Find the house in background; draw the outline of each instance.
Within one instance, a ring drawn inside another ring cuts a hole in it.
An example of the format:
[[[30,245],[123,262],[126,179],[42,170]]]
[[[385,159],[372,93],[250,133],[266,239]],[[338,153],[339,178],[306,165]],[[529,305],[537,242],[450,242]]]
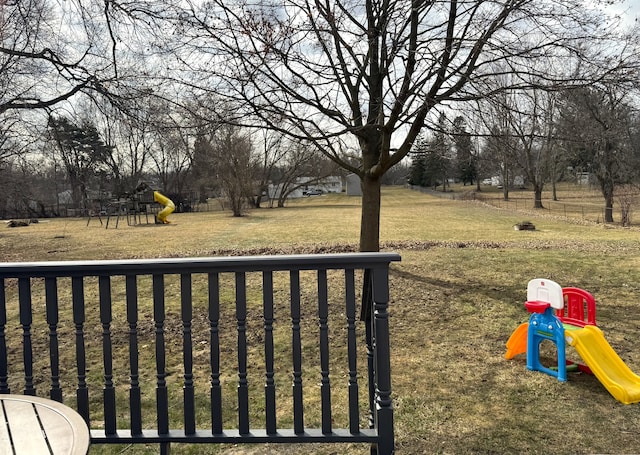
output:
[[[342,178],[338,176],[330,176],[322,179],[318,179],[313,177],[302,177],[298,178],[293,186],[298,187],[288,195],[289,198],[298,198],[313,195],[318,195],[328,193],[339,193],[343,191],[343,185]],[[278,185],[270,184],[268,191],[270,198],[277,198],[279,193],[283,189]]]
[[[503,183],[503,180],[501,176],[493,176],[493,177],[482,180],[482,184],[494,186],[498,187],[502,187]],[[525,184],[525,177],[517,175],[512,180],[510,186],[515,187],[523,187]]]
[[[314,179],[306,180],[307,184],[304,185],[302,191],[304,195],[311,193],[339,193],[343,191],[343,185],[342,178],[338,176],[330,176],[323,179],[319,180]],[[301,178],[298,182],[305,182],[305,178]]]
[[[593,183],[593,180],[590,173],[588,172],[577,172],[576,175],[576,183],[579,185],[589,185]]]
[[[346,176],[346,191],[347,195],[354,196],[362,196],[362,191],[360,177],[356,174],[351,173]]]

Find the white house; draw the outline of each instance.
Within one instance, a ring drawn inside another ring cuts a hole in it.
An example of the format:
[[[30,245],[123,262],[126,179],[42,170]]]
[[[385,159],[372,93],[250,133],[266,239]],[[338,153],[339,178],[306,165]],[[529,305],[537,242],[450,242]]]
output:
[[[503,184],[502,181],[502,177],[500,176],[493,176],[493,177],[485,179],[482,182],[483,184],[495,186],[500,186]],[[515,186],[520,187],[524,185],[524,177],[522,176],[514,176],[512,184]]]
[[[341,177],[337,176],[330,176],[319,180],[312,177],[299,177],[294,185],[298,187],[289,196],[289,198],[298,198],[306,196],[309,193],[323,194],[324,193],[339,193],[343,191],[343,186]],[[279,194],[282,190],[280,185],[269,184],[268,194],[270,198],[277,198]]]

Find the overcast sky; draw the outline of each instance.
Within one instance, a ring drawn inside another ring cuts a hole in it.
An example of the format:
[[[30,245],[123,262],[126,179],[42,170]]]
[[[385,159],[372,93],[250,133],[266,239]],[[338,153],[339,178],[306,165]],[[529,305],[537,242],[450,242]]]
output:
[[[611,7],[614,13],[620,14],[626,23],[631,24],[636,21],[640,21],[640,0],[626,0],[620,5],[615,5]]]

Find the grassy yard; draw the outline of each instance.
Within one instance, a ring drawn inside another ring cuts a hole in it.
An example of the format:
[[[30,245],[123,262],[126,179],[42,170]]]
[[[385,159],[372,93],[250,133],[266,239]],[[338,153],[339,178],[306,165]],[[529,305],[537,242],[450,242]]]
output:
[[[600,223],[605,220],[605,203],[601,192],[596,185],[577,185],[573,183],[562,182],[557,185],[556,199],[554,196],[550,185],[546,185],[542,195],[541,201],[545,211],[550,215],[584,221]],[[444,195],[466,198],[472,197],[499,208],[515,211],[523,211],[530,210],[534,204],[532,188],[514,188],[509,190],[508,199],[504,200],[503,189],[489,185],[481,185],[481,192],[476,192],[474,187],[452,184]],[[620,223],[624,206],[628,220],[631,225],[640,226],[640,219],[638,219],[637,212],[640,207],[640,194],[637,189],[630,187],[626,188],[618,188],[614,197],[613,212],[614,221]]]
[[[397,453],[401,455],[425,454],[584,453],[640,453],[640,414],[636,405],[624,405],[613,399],[593,375],[571,374],[566,384],[542,373],[527,371],[524,355],[510,361],[504,360],[505,343],[514,329],[529,316],[523,306],[528,281],[539,276],[588,290],[597,298],[598,323],[612,346],[633,371],[640,372],[640,230],[586,222],[569,222],[546,211],[524,213],[468,201],[451,201],[395,187],[383,189],[381,249],[401,253],[403,261],[392,265],[390,319]],[[345,251],[357,248],[360,213],[359,199],[342,195],[325,195],[292,202],[287,208],[254,210],[245,218],[232,218],[228,212],[175,214],[168,217],[174,223],[166,226],[146,225],[131,226],[121,222],[118,229],[104,229],[97,219],[66,219],[47,220],[24,228],[0,229],[0,261],[20,261]],[[173,453],[263,454],[267,453],[368,454],[367,446],[326,446],[302,449],[294,447],[172,447]],[[92,448],[91,454],[112,453],[157,453],[157,447]],[[524,220],[534,222],[536,231],[515,231],[513,225]],[[576,357],[568,347],[568,357]]]

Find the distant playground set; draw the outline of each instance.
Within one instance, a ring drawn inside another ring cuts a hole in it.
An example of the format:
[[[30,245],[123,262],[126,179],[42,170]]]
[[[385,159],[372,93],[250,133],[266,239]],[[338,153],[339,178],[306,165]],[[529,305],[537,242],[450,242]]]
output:
[[[528,284],[525,306],[531,314],[528,322],[523,323],[515,329],[506,344],[507,350],[505,357],[511,359],[520,354],[526,353],[527,369],[542,372],[557,378],[561,381],[567,381],[567,372],[578,371],[594,375],[604,386],[615,399],[625,404],[640,403],[640,376],[633,373],[606,340],[604,334],[596,324],[596,299],[587,291],[572,287],[562,288],[558,283],[544,279],[533,279]],[[557,351],[557,366],[544,366],[540,359],[540,344],[546,340],[555,344]],[[573,347],[584,363],[575,362],[567,359],[566,345]]]
[[[142,223],[142,217],[144,214],[146,224],[149,224],[149,214],[153,214],[153,222],[156,224],[169,224],[170,222],[167,218],[175,209],[175,205],[173,201],[158,191],[152,189],[147,183],[141,183],[129,197],[114,201],[109,204],[112,208],[107,210],[104,214],[100,211],[90,216],[87,222],[87,227],[93,217],[98,217],[101,225],[103,225],[102,216],[106,216],[106,228],[108,228],[112,217],[115,217],[115,229],[119,224],[120,218],[124,217],[129,225]],[[154,203],[162,206],[162,210],[157,210],[153,205]]]

